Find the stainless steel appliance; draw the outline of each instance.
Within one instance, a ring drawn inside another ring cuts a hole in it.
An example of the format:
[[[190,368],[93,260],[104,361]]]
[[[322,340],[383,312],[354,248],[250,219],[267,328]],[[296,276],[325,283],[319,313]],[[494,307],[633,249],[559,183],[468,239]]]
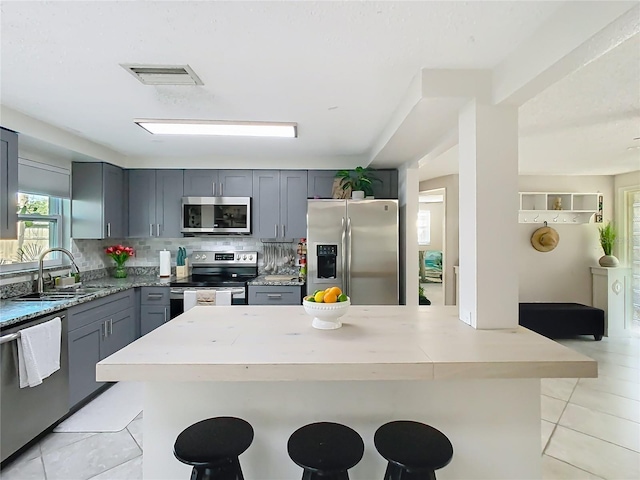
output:
[[[3,461],[59,420],[69,412],[69,378],[67,337],[68,327],[62,311],[15,326],[0,330],[0,461]],[[62,338],[60,356],[60,369],[49,376],[39,386],[20,388],[19,383],[17,356],[17,343],[22,329],[52,320],[57,316],[62,317]]]
[[[307,265],[307,292],[312,293],[318,289],[324,289],[330,285],[337,285],[349,296],[353,304],[364,305],[397,305],[399,301],[399,266],[398,249],[399,245],[398,204],[397,200],[308,200],[307,217],[307,240],[308,244]]]
[[[181,224],[181,232],[187,234],[251,234],[251,197],[182,197]]]
[[[184,290],[230,290],[232,294],[232,305],[247,305],[247,283],[255,278],[258,274],[258,253],[254,251],[229,251],[225,252],[197,251],[191,255],[192,272],[190,277],[175,280],[170,283],[170,317],[174,318],[184,312]]]

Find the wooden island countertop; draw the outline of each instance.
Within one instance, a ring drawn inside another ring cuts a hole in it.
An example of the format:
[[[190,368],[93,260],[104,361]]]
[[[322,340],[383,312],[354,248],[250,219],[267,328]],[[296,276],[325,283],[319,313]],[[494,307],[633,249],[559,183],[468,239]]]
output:
[[[337,380],[418,380],[583,377],[597,377],[597,362],[522,327],[511,330],[476,330],[457,319],[457,307],[351,306],[342,320],[343,328],[327,331],[314,329],[302,306],[265,307],[261,306],[232,306],[228,307],[195,307],[97,364],[97,381],[314,381]]]

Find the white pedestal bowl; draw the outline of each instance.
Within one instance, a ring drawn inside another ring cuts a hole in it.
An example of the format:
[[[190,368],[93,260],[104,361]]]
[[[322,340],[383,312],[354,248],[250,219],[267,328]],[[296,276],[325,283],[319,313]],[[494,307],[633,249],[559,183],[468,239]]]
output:
[[[314,317],[312,323],[313,328],[328,330],[340,328],[342,324],[339,318],[346,314],[351,301],[348,297],[347,300],[343,302],[329,303],[321,303],[309,302],[303,299],[303,306],[306,313]]]

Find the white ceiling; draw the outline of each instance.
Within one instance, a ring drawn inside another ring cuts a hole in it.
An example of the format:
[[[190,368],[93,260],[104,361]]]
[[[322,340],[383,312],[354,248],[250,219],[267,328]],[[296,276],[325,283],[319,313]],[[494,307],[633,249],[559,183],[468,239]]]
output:
[[[349,167],[370,162],[374,147],[416,74],[423,68],[493,69],[559,9],[560,2],[60,2],[1,2],[1,70],[0,100],[3,105],[126,155],[129,167],[153,159],[187,165],[194,158],[215,168],[225,159],[249,160],[250,166],[277,168],[322,168]],[[551,88],[522,107],[521,170],[529,173],[558,172],[560,155],[562,168],[574,172],[582,166],[592,173],[605,156],[612,162],[612,145],[620,143],[638,117],[638,41],[619,54],[610,54]],[[132,118],[181,118],[299,122],[299,139],[154,137],[135,125]],[[189,64],[203,81],[205,86],[144,86],[120,67],[120,63]],[[401,155],[411,137],[396,145],[388,144],[383,158]],[[616,168],[628,172],[631,159]]]

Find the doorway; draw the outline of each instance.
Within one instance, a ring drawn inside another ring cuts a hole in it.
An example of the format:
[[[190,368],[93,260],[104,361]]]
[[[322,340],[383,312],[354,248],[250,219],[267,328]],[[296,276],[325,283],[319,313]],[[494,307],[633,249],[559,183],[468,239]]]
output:
[[[419,260],[419,280],[421,291],[429,301],[431,305],[444,305],[444,272],[443,268],[445,251],[445,188],[419,192],[419,206],[417,223]]]

